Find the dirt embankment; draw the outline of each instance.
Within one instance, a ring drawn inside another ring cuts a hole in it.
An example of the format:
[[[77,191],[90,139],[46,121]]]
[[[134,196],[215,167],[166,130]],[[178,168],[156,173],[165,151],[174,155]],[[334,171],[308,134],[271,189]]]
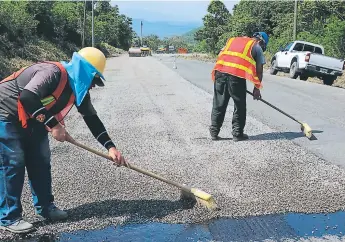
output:
[[[191,53],[187,55],[180,55],[177,57],[192,60],[198,60],[208,62],[214,62],[216,61],[216,57],[208,54],[200,53]],[[333,85],[335,87],[345,88],[345,74],[342,76],[337,78]],[[307,81],[315,83],[323,84],[322,80],[321,80],[317,78],[308,78],[308,80]],[[267,63],[264,67],[265,70],[267,70],[271,67],[270,62],[267,62]],[[276,75],[281,76],[288,77],[288,74],[280,72]],[[271,59],[271,55],[269,53],[267,54],[266,55],[266,61]]]
[[[74,51],[78,51],[80,48],[73,46],[69,46],[64,49],[48,41],[41,40],[37,40],[30,43],[26,43],[23,47],[13,46],[9,46],[7,51],[0,50],[1,63],[0,61],[0,80],[6,77],[16,71],[35,62],[44,61],[67,61],[71,58]],[[105,43],[98,44],[96,47],[102,50],[104,54],[108,57],[115,56],[125,53],[125,51],[114,47]]]

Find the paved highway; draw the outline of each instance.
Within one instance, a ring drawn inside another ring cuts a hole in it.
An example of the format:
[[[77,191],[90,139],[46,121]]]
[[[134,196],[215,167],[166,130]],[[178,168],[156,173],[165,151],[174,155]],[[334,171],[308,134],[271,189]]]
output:
[[[345,209],[345,170],[321,158],[291,141],[291,139],[315,150],[319,146],[329,154],[341,141],[338,130],[344,117],[340,107],[342,90],[307,83],[289,82],[284,79],[266,77],[264,97],[310,123],[311,127],[324,132],[316,134],[320,140],[311,142],[299,136],[298,126],[258,102],[249,102],[250,111],[247,124],[247,131],[254,139],[244,142],[235,143],[230,139],[214,142],[209,138],[208,128],[212,101],[210,91],[209,64],[178,60],[176,73],[172,68],[169,58],[164,59],[165,65],[154,57],[136,58],[123,55],[108,60],[105,76],[107,80],[105,87],[91,90],[92,101],[101,119],[119,149],[130,163],[159,174],[169,179],[195,187],[212,194],[221,210],[212,212],[197,205],[191,208],[181,201],[179,189],[123,167],[119,168],[113,165],[109,161],[67,143],[61,143],[51,139],[53,188],[57,206],[67,211],[70,217],[65,221],[54,223],[36,221],[33,217],[32,200],[28,184],[24,188],[22,199],[25,218],[36,223],[37,229],[31,236],[41,236],[41,241],[47,241],[44,236],[86,230],[90,231],[107,228],[99,233],[98,240],[113,241],[107,234],[116,225],[126,225],[125,230],[133,233],[137,241],[144,241],[146,234],[136,234],[135,231],[145,231],[143,227],[152,228],[148,223],[154,222],[174,224],[179,223],[193,224],[203,222],[210,225],[202,230],[204,241],[232,238],[244,241],[284,237],[310,235],[317,228],[321,236],[330,231],[325,229],[325,223],[312,217],[302,232],[298,230],[305,217],[286,217],[278,215],[290,212],[313,213],[338,211]],[[67,129],[77,141],[101,151],[106,152],[92,135],[79,114],[73,108],[66,121]],[[154,233],[186,241],[190,237],[186,231],[180,234],[180,226],[170,226],[175,232],[164,226],[157,225]],[[228,116],[221,134],[225,137],[231,137],[231,122]],[[0,240],[7,241],[19,237],[5,232],[0,232]],[[256,217],[238,221],[225,218],[244,218],[269,214],[279,214],[271,217]],[[290,132],[284,139],[278,132],[284,128]],[[337,219],[335,225],[344,229],[344,219]],[[142,227],[127,226],[132,223],[140,223]],[[188,81],[197,82],[201,89]],[[272,130],[271,123],[279,127]],[[316,90],[313,96],[310,89]],[[326,124],[327,113],[330,117]],[[184,74],[184,79],[177,72]]]
[[[333,87],[277,76],[273,76],[265,72],[263,82],[264,88],[262,91],[262,98],[276,106],[297,119],[310,125],[317,140],[309,140],[301,135],[299,128],[299,124],[261,102],[255,101],[248,95],[247,102],[248,115],[253,117],[259,120],[275,130],[281,136],[273,136],[280,139],[289,139],[302,146],[326,160],[330,161],[345,168],[345,89]],[[182,77],[211,94],[213,94],[213,85],[210,74],[214,64],[195,60],[188,60],[180,58],[176,58],[176,65],[177,69],[173,69],[174,55],[155,55],[154,57],[161,61],[171,69],[175,70]],[[256,133],[251,139],[270,139],[274,137],[264,133]],[[231,122],[232,113],[228,112],[226,117],[225,122]],[[248,82],[248,90],[252,91],[253,85]]]

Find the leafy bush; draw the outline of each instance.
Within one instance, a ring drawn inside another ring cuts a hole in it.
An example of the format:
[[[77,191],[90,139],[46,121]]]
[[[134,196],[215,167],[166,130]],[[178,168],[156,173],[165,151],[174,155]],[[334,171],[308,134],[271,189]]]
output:
[[[0,64],[0,77],[3,78],[19,68],[33,62],[47,60],[53,61],[68,60],[71,58],[73,52],[78,50],[84,46],[92,46],[91,27],[91,14],[92,4],[89,0],[85,6],[83,1],[73,1],[69,2],[59,1],[2,1],[0,4],[0,56],[2,60]],[[95,46],[102,46],[103,50],[111,55],[122,53],[121,48],[125,49],[129,47],[132,37],[131,19],[119,13],[118,6],[112,7],[109,0],[105,1],[95,1]],[[84,6],[86,15],[84,29]],[[117,48],[110,46],[115,45]]]

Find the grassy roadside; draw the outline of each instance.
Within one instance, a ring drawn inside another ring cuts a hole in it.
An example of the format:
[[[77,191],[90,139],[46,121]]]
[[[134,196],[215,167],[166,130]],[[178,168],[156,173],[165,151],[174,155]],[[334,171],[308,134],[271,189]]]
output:
[[[74,46],[70,46],[64,50],[60,48],[56,45],[48,41],[40,40],[32,43],[28,43],[23,47],[19,50],[18,48],[10,53],[5,53],[0,51],[0,56],[2,61],[0,63],[0,80],[3,79],[9,75],[23,67],[39,61],[69,61],[72,56],[73,51],[78,51],[78,48]],[[126,52],[121,49],[116,48],[110,45],[105,43],[101,43],[96,47],[103,51],[106,57],[111,57],[118,56]],[[12,52],[16,52],[13,56]]]
[[[26,43],[25,46],[14,45],[6,51],[1,51],[0,54],[1,58],[0,67],[0,75],[1,79],[2,79],[21,68],[30,64],[37,61],[49,60],[53,61],[62,60],[66,60],[69,58],[66,52],[52,43],[48,41],[41,40],[37,40],[30,43]]]
[[[116,57],[122,54],[126,53],[126,51],[112,46],[106,43],[102,43],[98,46],[95,46],[98,48],[103,51],[103,52],[106,56],[107,57]]]
[[[189,53],[191,54],[183,55],[178,55],[178,58],[181,58],[189,60],[198,60],[202,61],[215,63],[216,59],[216,57],[209,54],[199,53]],[[332,86],[336,87],[345,88],[345,72],[344,75],[340,77],[337,78],[337,79]],[[265,70],[268,70],[270,67],[270,62],[267,60],[270,60],[272,56],[270,53],[265,53],[265,55],[267,63],[264,67]],[[322,80],[321,80],[317,78],[308,78],[308,80],[307,81],[315,83],[322,84],[323,86]],[[280,72],[276,75],[279,76],[289,77],[288,76],[288,74]]]

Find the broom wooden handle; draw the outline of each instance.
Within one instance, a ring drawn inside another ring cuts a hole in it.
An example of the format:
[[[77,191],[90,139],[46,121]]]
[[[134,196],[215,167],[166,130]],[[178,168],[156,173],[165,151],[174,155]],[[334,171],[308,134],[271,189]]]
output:
[[[135,166],[130,164],[127,161],[127,165],[125,165],[126,167],[146,175],[157,179],[167,183],[171,185],[175,186],[187,192],[191,192],[191,188],[169,180],[160,176],[149,171],[144,170]],[[111,161],[113,161],[113,159],[109,156],[92,148],[86,146],[74,140],[72,137],[68,136],[67,140],[68,142],[93,153]]]
[[[302,123],[290,115],[286,113],[280,109],[276,107],[268,102],[262,99],[258,99],[261,101],[273,108],[283,114],[290,118],[298,123],[302,125]],[[253,96],[253,93],[252,93],[247,90],[247,94],[248,93]]]

